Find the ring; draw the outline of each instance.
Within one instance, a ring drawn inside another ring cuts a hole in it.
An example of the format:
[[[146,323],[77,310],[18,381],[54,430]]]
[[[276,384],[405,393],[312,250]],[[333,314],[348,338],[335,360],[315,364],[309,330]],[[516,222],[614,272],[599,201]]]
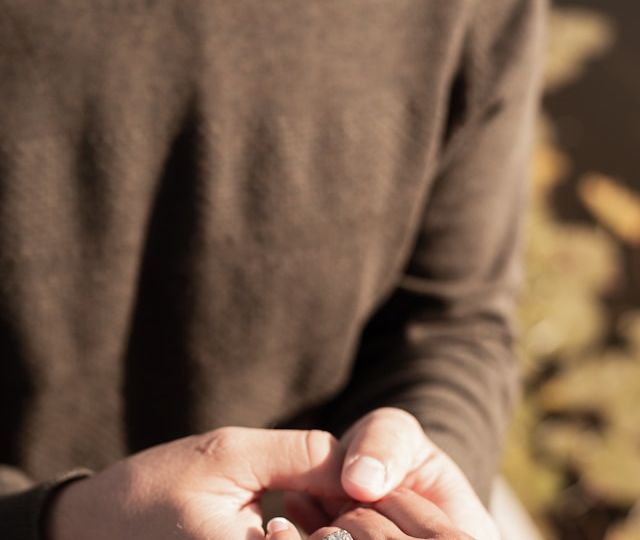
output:
[[[338,529],[338,530],[327,535],[322,538],[322,540],[354,540],[350,533],[343,529]]]

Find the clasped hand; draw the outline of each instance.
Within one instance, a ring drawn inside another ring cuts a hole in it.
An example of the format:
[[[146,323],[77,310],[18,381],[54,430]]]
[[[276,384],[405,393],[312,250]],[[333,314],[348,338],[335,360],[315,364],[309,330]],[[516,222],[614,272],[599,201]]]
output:
[[[51,506],[47,523],[48,540],[216,540],[220,539],[265,540],[258,500],[265,491],[285,491],[287,511],[316,540],[339,527],[351,532],[355,540],[370,540],[384,538],[436,538],[498,540],[493,522],[458,467],[427,438],[415,418],[400,409],[385,408],[374,411],[355,424],[340,441],[323,431],[267,430],[229,427],[159,445],[121,461],[90,478],[74,482],[62,490]],[[282,519],[270,525],[268,536],[278,540],[300,540],[297,532]],[[357,506],[357,502],[370,503],[365,507]]]

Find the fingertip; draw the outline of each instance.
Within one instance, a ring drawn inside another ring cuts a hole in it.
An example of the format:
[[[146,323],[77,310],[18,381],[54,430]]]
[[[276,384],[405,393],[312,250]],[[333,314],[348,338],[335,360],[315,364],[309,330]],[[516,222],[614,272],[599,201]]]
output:
[[[292,526],[288,520],[282,517],[273,517],[267,524],[267,533],[273,533],[282,531],[289,530]]]
[[[342,472],[343,489],[352,497],[363,502],[373,502],[383,497],[396,487],[416,465],[422,460],[426,450],[424,432],[415,418],[408,413],[399,409],[383,408],[370,413],[364,420],[356,423],[354,431],[349,435],[347,453]]]
[[[300,540],[300,536],[294,525],[286,519],[282,517],[274,517],[267,523],[266,528],[267,533],[265,538],[276,540]]]
[[[342,474],[342,480],[343,488],[348,495],[359,501],[366,502],[372,502],[377,500],[384,496],[388,490],[387,487],[387,467],[379,460],[370,456],[362,455],[354,458],[347,463]]]
[[[266,524],[267,532],[273,534],[278,532],[287,531],[295,528],[292,523],[283,517],[274,517]]]

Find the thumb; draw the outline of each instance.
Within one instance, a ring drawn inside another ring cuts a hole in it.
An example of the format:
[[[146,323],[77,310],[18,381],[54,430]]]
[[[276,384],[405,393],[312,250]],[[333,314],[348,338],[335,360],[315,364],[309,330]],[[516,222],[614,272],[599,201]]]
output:
[[[201,436],[199,443],[198,450],[210,458],[215,475],[230,481],[237,487],[256,493],[266,490],[301,491],[320,497],[339,497],[345,495],[340,483],[340,472],[344,452],[336,438],[327,432],[316,430],[305,431],[300,430],[259,429],[236,427],[225,427]]]
[[[476,538],[486,540],[496,540],[500,538],[495,522],[481,502],[462,471],[445,453],[433,445],[433,451],[429,458],[408,478],[413,490],[437,504],[459,529]]]
[[[403,410],[392,408],[380,408],[369,414],[352,426],[341,441],[347,448],[341,479],[345,491],[357,501],[372,502],[381,498],[402,484],[436,504],[451,520],[458,527],[465,532],[483,540],[494,540],[499,538],[495,524],[459,467],[427,437],[416,418]]]
[[[341,476],[342,485],[347,494],[359,501],[370,502],[380,499],[400,484],[410,472],[427,457],[429,451],[422,427],[412,415],[400,409],[392,408],[380,408],[364,417],[350,428],[341,441],[347,448]]]

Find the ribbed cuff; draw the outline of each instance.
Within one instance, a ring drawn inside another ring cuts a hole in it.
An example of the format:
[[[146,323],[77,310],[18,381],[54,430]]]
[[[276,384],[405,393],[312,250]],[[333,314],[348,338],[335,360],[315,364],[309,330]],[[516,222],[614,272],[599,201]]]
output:
[[[90,476],[92,472],[86,469],[73,469],[49,481],[35,486],[28,490],[0,496],[0,539],[5,540],[45,540],[42,531],[42,524],[47,506],[57,490],[70,482]]]

